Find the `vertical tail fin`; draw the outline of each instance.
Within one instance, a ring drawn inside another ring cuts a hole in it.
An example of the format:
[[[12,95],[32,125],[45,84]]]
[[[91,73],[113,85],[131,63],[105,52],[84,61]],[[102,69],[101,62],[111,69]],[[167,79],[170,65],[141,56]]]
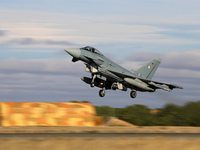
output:
[[[154,75],[162,60],[160,59],[162,58],[157,58],[153,60],[140,68],[135,72],[137,72],[139,77],[145,79],[150,80],[152,79]]]

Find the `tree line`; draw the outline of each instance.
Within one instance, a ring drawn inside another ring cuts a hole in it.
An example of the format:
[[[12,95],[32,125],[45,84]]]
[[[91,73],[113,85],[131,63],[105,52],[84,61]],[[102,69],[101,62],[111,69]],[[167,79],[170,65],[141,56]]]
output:
[[[114,108],[107,106],[94,106],[96,107],[97,115],[100,116],[104,117],[105,120],[109,117],[116,117],[120,119],[139,126],[200,126],[200,101],[198,102],[190,102],[186,104],[183,106],[179,106],[172,104],[168,104],[163,107],[165,108],[158,109],[157,113],[153,114],[152,114],[150,110],[147,106],[141,105],[134,105],[128,106],[124,108]]]

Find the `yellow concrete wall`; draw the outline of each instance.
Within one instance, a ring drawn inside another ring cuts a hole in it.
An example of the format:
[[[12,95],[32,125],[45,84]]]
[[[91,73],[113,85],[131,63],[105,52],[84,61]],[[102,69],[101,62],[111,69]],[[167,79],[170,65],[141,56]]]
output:
[[[96,111],[93,105],[86,103],[53,103],[21,102],[2,102],[0,103],[1,125],[4,126],[94,126],[96,125],[95,120]]]

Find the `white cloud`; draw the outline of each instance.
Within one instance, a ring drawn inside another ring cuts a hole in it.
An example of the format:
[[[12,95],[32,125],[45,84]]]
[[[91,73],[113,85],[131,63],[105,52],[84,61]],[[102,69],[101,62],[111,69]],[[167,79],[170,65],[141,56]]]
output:
[[[0,89],[0,97],[1,101],[54,101],[52,102],[59,101],[69,101],[77,98],[79,99],[83,98],[81,96],[83,90],[86,93],[88,92],[84,90],[86,85],[82,82],[80,78],[84,71],[84,64],[77,63],[73,64],[70,59],[63,60],[61,59],[54,59],[32,60],[26,60],[10,59],[5,60],[0,60],[0,78],[1,82]]]
[[[185,69],[189,71],[200,71],[200,50],[198,49],[194,49],[196,50],[178,51],[169,52],[164,55],[163,56],[163,60],[166,62],[163,65],[163,67],[167,68],[180,69]],[[190,72],[191,74],[192,77],[194,72]]]
[[[132,42],[143,43],[153,43],[176,44],[196,44],[200,42],[198,40],[177,38],[172,37],[159,33],[160,32],[174,31],[168,27],[162,27],[155,23],[156,19],[150,20],[147,18],[140,19],[132,17],[122,16],[109,16],[101,15],[97,17],[92,15],[84,15],[78,14],[74,15],[61,13],[55,13],[34,11],[4,10],[0,10],[0,19],[4,21],[0,25],[2,29],[9,31],[6,37],[1,38],[1,44],[5,44],[9,41],[17,40],[15,39],[22,40],[28,38],[34,39],[38,41],[44,41],[48,40],[55,41],[66,41],[79,44],[86,43],[94,44],[97,43],[122,42],[128,43]],[[50,47],[47,43],[43,42],[43,47]],[[174,24],[173,22],[177,20],[172,20],[170,24]],[[160,21],[165,24],[164,20]],[[142,22],[146,20],[146,23]],[[25,45],[30,47],[31,45]]]
[[[39,74],[51,74],[70,75],[74,74],[73,75],[81,72],[81,70],[84,70],[84,65],[79,63],[73,65],[71,61],[71,58],[67,59],[43,59],[25,60],[20,60],[12,58],[11,59],[3,60],[0,61],[0,66],[1,72],[12,73],[12,74],[16,73],[20,73]]]
[[[126,58],[130,61],[136,61],[141,65],[143,64],[141,63],[146,63],[152,59],[156,58],[157,57],[161,57],[162,61],[161,66],[162,68],[171,69],[176,69],[178,70],[183,69],[187,70],[200,71],[200,50],[198,49],[193,49],[195,50],[177,51],[171,51],[164,53],[135,53],[131,54]]]

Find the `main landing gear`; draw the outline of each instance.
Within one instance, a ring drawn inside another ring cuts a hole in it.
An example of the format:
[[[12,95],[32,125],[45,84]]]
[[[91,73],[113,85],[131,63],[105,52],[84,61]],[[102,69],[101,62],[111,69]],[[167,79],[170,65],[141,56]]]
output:
[[[100,97],[104,97],[105,95],[105,90],[103,89],[99,91],[99,95]]]
[[[130,91],[130,97],[132,98],[136,98],[137,94],[136,91]]]
[[[136,98],[137,94],[136,91],[130,91],[130,97],[132,98]],[[99,95],[100,97],[104,97],[105,95],[105,89],[103,89],[99,91]]]

